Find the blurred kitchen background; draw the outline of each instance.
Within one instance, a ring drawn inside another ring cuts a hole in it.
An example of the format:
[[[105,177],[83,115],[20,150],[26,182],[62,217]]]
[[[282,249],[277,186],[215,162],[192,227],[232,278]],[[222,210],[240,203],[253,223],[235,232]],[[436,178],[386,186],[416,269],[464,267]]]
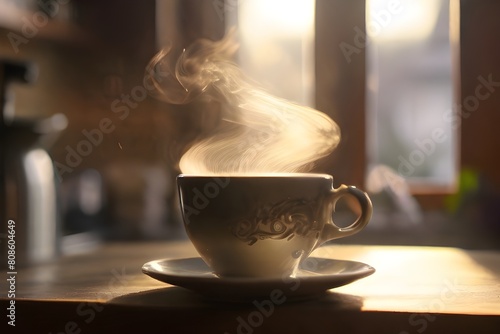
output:
[[[178,160],[186,148],[217,125],[216,112],[198,101],[182,106],[172,106],[148,96],[147,62],[170,40],[178,51],[200,37],[220,39],[230,27],[237,26],[241,45],[236,59],[248,75],[279,96],[309,105],[330,115],[341,127],[343,137],[340,146],[331,156],[320,161],[313,171],[334,174],[335,182],[355,185],[369,192],[375,207],[372,224],[363,232],[340,243],[440,245],[473,248],[500,248],[500,141],[497,135],[500,119],[500,2],[492,0],[354,0],[157,0],[129,1],[107,0],[0,0],[0,83],[2,102],[1,154],[2,164],[2,237],[8,219],[16,220],[18,237],[35,259],[51,258],[54,254],[85,251],[100,243],[121,240],[175,240],[185,238],[179,212],[175,183]],[[351,203],[342,201],[336,219],[341,224],[353,219],[346,209]]]

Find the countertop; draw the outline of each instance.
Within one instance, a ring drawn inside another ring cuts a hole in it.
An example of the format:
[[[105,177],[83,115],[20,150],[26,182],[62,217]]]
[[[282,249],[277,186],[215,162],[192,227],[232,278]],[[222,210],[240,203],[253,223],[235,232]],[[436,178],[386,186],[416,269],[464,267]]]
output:
[[[497,333],[500,328],[500,251],[468,251],[455,248],[398,246],[327,245],[316,250],[313,255],[319,257],[363,262],[375,268],[374,274],[347,285],[332,289],[320,296],[301,301],[293,301],[273,306],[271,312],[260,312],[255,302],[231,303],[210,300],[192,291],[155,280],[141,272],[142,265],[151,260],[164,258],[177,259],[197,256],[196,251],[188,241],[163,242],[109,243],[83,254],[62,257],[50,263],[18,269],[15,275],[15,299],[7,297],[11,282],[5,279],[1,282],[2,293],[0,302],[3,313],[15,301],[15,329],[24,333],[98,333],[122,332],[155,333],[359,333]],[[3,316],[2,326],[13,332],[14,327],[7,324],[10,318]],[[7,268],[4,273],[9,278]]]

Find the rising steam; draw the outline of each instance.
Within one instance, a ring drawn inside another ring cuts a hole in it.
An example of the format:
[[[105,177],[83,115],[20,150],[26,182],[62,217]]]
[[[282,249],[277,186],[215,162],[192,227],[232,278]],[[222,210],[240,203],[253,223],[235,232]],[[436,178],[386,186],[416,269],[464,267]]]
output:
[[[202,94],[221,103],[224,123],[214,134],[191,147],[180,159],[180,170],[186,174],[209,175],[225,175],[265,173],[284,173],[307,172],[312,168],[313,162],[331,153],[340,141],[340,131],[336,123],[323,113],[273,96],[253,84],[231,60],[237,48],[234,38],[234,33],[230,33],[220,41],[200,40],[195,42],[178,57],[173,57],[171,46],[163,49],[151,60],[147,70],[152,75],[156,90],[155,95],[168,103],[181,104],[187,103]],[[285,77],[282,84],[287,84]]]

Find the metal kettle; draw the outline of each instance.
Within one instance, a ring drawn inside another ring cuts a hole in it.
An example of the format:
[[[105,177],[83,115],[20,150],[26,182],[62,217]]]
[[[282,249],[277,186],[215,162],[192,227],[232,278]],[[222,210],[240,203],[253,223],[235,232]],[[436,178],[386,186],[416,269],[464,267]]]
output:
[[[7,258],[11,259],[13,253],[15,258],[14,262],[16,266],[30,265],[51,260],[57,257],[60,251],[60,220],[58,214],[58,207],[55,171],[52,161],[46,149],[41,144],[41,140],[46,136],[57,132],[66,127],[65,122],[53,117],[45,120],[19,120],[14,117],[8,118],[5,111],[13,105],[12,101],[13,95],[8,93],[9,83],[14,81],[27,83],[33,80],[35,69],[29,64],[0,60],[0,197],[0,211],[1,215],[0,228],[2,259],[1,267],[7,264]]]

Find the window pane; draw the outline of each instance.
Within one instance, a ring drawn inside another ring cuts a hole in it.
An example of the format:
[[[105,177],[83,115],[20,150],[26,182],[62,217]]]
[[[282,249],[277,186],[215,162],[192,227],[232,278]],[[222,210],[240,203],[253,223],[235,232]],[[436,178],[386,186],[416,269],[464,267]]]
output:
[[[253,0],[251,1],[238,1],[238,31],[240,40],[239,59],[239,64],[248,76],[264,86],[272,94],[301,104],[313,107],[314,83],[314,0]],[[230,20],[228,25],[232,25],[234,21]],[[228,10],[229,13],[235,13]]]
[[[406,178],[414,190],[431,187],[451,189],[456,179],[457,143],[456,126],[448,117],[453,107],[454,97],[452,50],[453,45],[450,41],[450,8],[448,0],[369,0],[367,7],[367,86],[368,158],[370,166],[387,165]]]

